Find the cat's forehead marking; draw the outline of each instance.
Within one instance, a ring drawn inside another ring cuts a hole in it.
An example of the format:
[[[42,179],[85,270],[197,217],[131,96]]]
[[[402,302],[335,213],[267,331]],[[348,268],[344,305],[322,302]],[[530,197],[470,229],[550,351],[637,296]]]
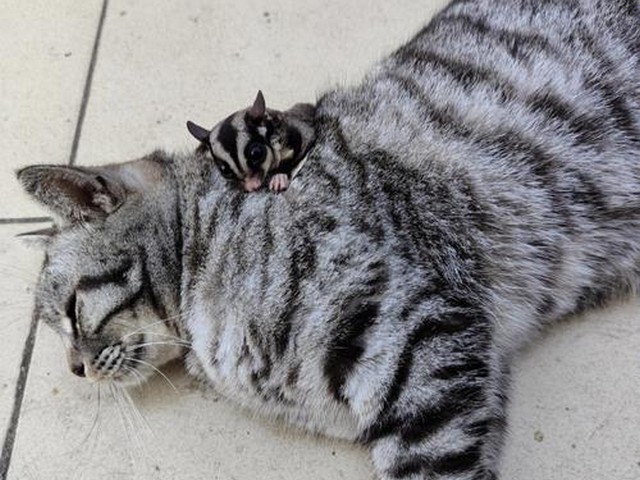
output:
[[[112,266],[107,266],[103,269],[82,275],[78,280],[76,288],[80,290],[91,290],[100,288],[108,284],[124,285],[127,282],[129,273],[133,266],[133,260],[127,257]]]

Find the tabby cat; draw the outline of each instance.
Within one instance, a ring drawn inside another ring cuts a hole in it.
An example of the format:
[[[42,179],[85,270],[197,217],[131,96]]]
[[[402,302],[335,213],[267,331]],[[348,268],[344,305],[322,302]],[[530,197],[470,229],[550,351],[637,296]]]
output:
[[[139,161],[99,168],[33,166],[18,173],[27,191],[61,217],[54,232],[45,236],[46,256],[36,293],[36,315],[66,338],[72,367],[76,374],[125,383],[182,353],[178,347],[155,341],[164,335],[185,338],[193,348],[185,357],[188,368],[235,402],[313,431],[368,445],[380,479],[497,479],[512,356],[546,324],[637,290],[640,275],[640,20],[638,0],[463,0],[454,2],[407,44],[380,63],[357,87],[332,91],[320,98],[316,114],[317,140],[303,169],[283,195],[262,191],[248,195],[229,187],[214,167],[198,158],[157,152]]]

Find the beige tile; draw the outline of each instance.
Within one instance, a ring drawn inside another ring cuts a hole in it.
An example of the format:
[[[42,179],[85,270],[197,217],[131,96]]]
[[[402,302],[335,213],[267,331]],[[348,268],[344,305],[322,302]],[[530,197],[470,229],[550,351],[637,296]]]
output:
[[[517,366],[510,419],[512,434],[508,440],[503,470],[505,479],[540,480],[582,480],[589,479],[635,480],[640,478],[640,410],[638,406],[640,391],[640,300],[636,300],[585,316],[557,326],[527,351]]]
[[[16,234],[31,229],[38,228],[38,225],[16,226],[12,225],[0,225],[0,328],[2,339],[2,348],[0,348],[0,439],[4,439],[4,435],[11,415],[14,399],[16,383],[18,378],[23,349],[28,333],[32,316],[33,292],[33,287],[42,259],[41,253],[31,248],[27,248],[21,240],[14,238]]]
[[[233,111],[249,106],[258,89],[263,89],[268,105],[284,109],[297,101],[314,101],[317,95],[336,83],[357,80],[376,60],[397,47],[417,31],[446,0],[417,1],[413,0],[352,0],[348,2],[274,0],[269,2],[254,0],[239,2],[212,2],[201,0],[144,2],[113,0],[110,5],[85,127],[78,157],[81,163],[102,163],[140,156],[155,148],[194,148],[195,144],[184,126],[187,119],[211,126]]]
[[[32,163],[63,163],[68,161],[85,80],[102,2],[95,0],[88,1],[66,0],[34,0],[27,2],[19,0],[4,0],[0,17],[0,43],[3,47],[2,72],[0,76],[0,150],[3,156],[0,166],[0,218],[32,216],[40,216],[44,213],[22,193],[14,177],[16,168]]]
[[[257,419],[218,399],[212,392],[200,390],[194,382],[180,373],[179,365],[167,369],[179,395],[159,377],[140,389],[131,389],[131,395],[145,421],[137,417],[129,410],[120,412],[119,405],[106,388],[102,388],[98,417],[97,387],[73,376],[67,370],[60,342],[48,328],[42,328],[39,333],[27,388],[9,479],[36,479],[47,478],[52,480],[129,478],[134,479],[201,479],[274,480],[303,478],[329,480],[339,479],[368,480],[372,477],[363,451],[342,443],[314,439],[289,430],[285,431],[261,419]]]

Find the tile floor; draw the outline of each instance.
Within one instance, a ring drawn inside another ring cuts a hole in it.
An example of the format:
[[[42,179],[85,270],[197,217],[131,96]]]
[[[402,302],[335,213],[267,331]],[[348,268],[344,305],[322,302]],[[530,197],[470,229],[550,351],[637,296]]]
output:
[[[119,401],[68,373],[59,341],[50,331],[31,322],[32,288],[42,256],[16,239],[15,234],[46,225],[46,214],[20,192],[12,171],[29,163],[74,163],[85,165],[136,158],[154,148],[181,149],[194,147],[183,125],[186,118],[206,124],[250,102],[259,87],[276,107],[310,99],[336,83],[355,82],[373,61],[410,37],[447,0],[352,0],[348,2],[275,0],[220,1],[42,0],[5,0],[0,18],[0,44],[4,47],[0,84],[0,146],[4,154],[0,167],[0,305],[3,346],[0,350],[0,433],[3,446],[0,461],[0,480],[81,479],[311,479],[370,479],[372,474],[364,451],[336,441],[313,438],[254,417],[220,400],[214,392],[201,390],[174,365],[165,369],[176,390],[159,378],[129,394],[141,414],[134,414]],[[510,431],[503,463],[504,480],[637,480],[640,476],[640,303],[636,300],[556,326],[527,351],[516,367]]]

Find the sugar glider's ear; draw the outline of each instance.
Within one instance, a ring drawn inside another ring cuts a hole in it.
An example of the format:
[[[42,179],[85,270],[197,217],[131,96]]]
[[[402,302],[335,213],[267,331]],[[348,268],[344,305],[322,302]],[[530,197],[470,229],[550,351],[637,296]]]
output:
[[[191,134],[194,137],[198,140],[203,143],[208,143],[209,141],[210,131],[188,120],[186,124],[188,130]]]
[[[124,203],[128,196],[140,192],[164,179],[166,164],[151,156],[135,161],[98,167],[83,167],[52,165],[37,165],[24,168],[17,172],[18,179],[27,193],[51,211],[65,223],[72,223],[76,221],[89,221],[104,218],[115,211]]]
[[[266,111],[266,106],[264,97],[261,91],[258,91],[256,98],[252,106],[248,112],[248,116],[255,121],[260,121],[264,118]]]

